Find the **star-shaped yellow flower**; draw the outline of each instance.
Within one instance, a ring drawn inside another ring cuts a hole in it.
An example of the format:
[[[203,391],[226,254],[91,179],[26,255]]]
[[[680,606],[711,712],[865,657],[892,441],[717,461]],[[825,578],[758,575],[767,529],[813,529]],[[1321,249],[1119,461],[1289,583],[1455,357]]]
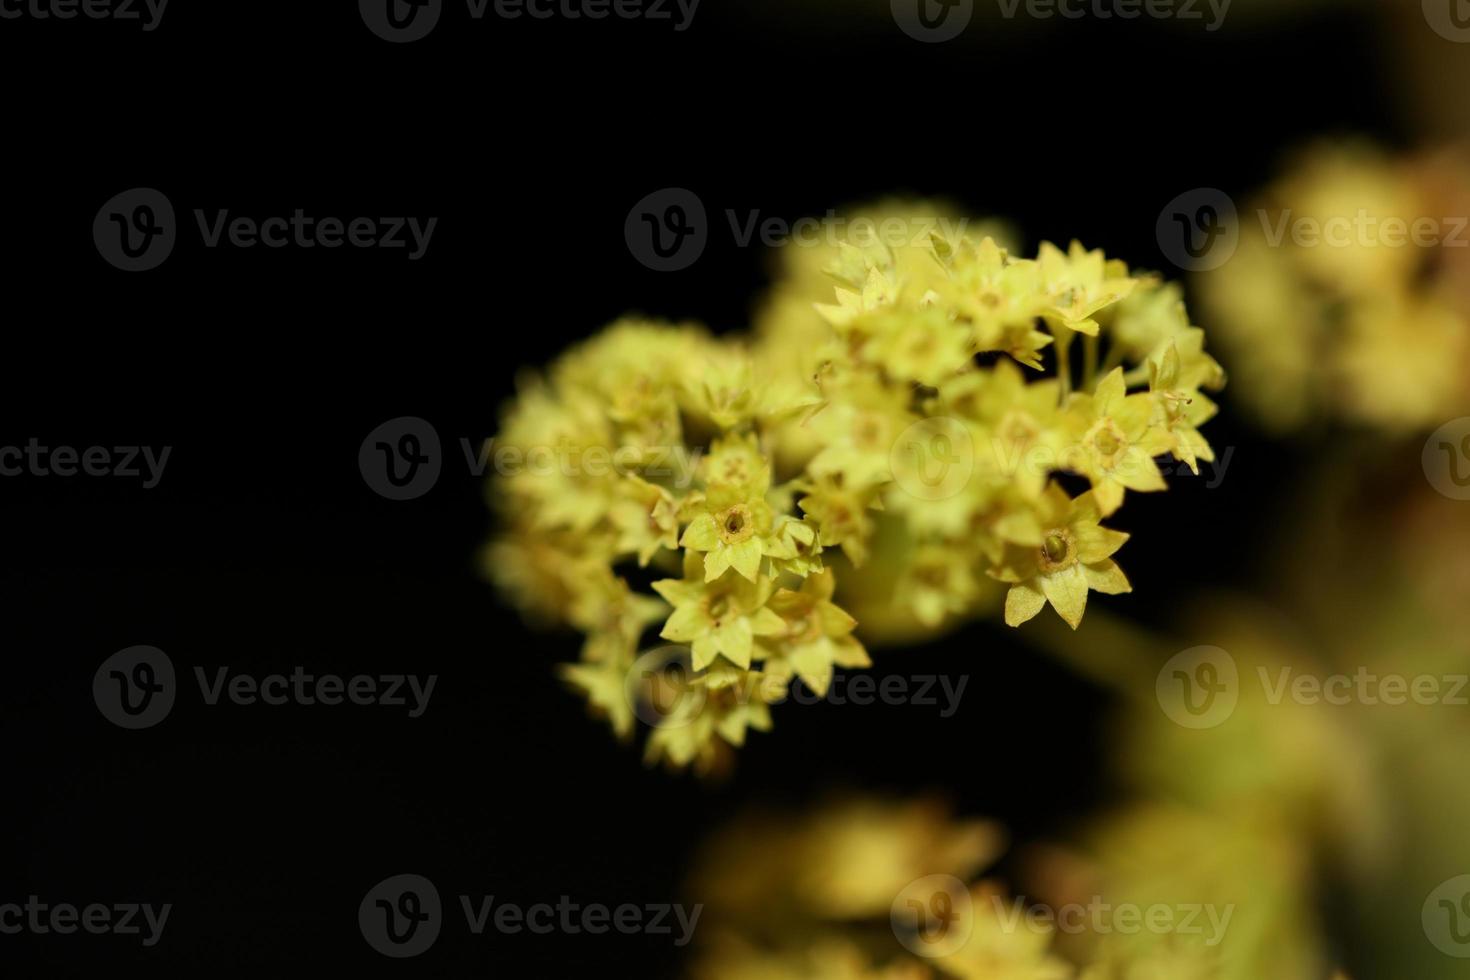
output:
[[[1122,505],[1125,489],[1143,492],[1164,490],[1167,486],[1153,457],[1169,452],[1175,441],[1166,429],[1152,425],[1155,407],[1153,398],[1147,393],[1127,394],[1122,368],[1117,368],[1101,380],[1092,395],[1074,394],[1066,410],[1069,426],[1078,440],[1064,452],[1063,464],[1089,478],[1101,513],[1107,517]]]
[[[718,655],[743,668],[750,667],[755,637],[780,635],[788,628],[781,617],[766,606],[774,587],[770,579],[748,580],[740,576],[725,576],[711,582],[704,574],[704,563],[696,552],[685,553],[684,579],[665,579],[653,583],[653,588],[675,608],[660,633],[661,637],[675,643],[691,645],[694,670],[706,669]]]
[[[1137,280],[1129,277],[1126,266],[1117,260],[1108,261],[1101,250],[1088,251],[1074,239],[1066,254],[1050,243],[1043,243],[1039,249],[1038,262],[1047,296],[1047,306],[1043,312],[1048,321],[1084,334],[1097,335],[1100,329],[1094,314],[1129,295],[1137,284]]]
[[[1089,590],[1110,594],[1128,593],[1132,588],[1112,557],[1129,535],[1099,526],[1100,515],[1094,493],[1088,492],[1072,500],[1054,483],[1041,501],[1042,535],[1037,546],[1007,545],[1002,564],[990,574],[1012,585],[1005,602],[1005,621],[1015,627],[1033,618],[1048,602],[1074,630],[1082,620]]]

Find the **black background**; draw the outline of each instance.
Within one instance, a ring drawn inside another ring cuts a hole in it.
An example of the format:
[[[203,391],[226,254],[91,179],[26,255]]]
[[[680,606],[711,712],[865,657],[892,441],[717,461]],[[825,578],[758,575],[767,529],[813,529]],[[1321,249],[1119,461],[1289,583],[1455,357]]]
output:
[[[1000,625],[978,624],[942,642],[879,656],[875,672],[969,674],[965,701],[952,719],[926,707],[788,706],[743,751],[734,777],[716,785],[647,769],[554,680],[552,665],[576,657],[576,637],[527,631],[478,575],[477,554],[492,527],[480,483],[465,471],[458,440],[490,436],[515,375],[630,310],[740,330],[768,277],[767,255],[735,245],[722,220],[725,209],[791,219],[896,191],[937,194],[1020,223],[1028,244],[1076,237],[1144,267],[1166,267],[1152,228],[1165,201],[1199,185],[1240,193],[1263,182],[1295,142],[1348,130],[1400,141],[1390,67],[1377,59],[1372,21],[1341,11],[1264,25],[1239,12],[1221,31],[1144,21],[1055,23],[1003,35],[977,23],[963,42],[921,45],[899,33],[883,5],[705,0],[688,32],[654,22],[470,21],[454,2],[429,39],[394,47],[369,34],[352,3],[174,3],[155,33],[124,23],[2,21],[5,339],[0,444],[172,446],[159,487],[114,478],[0,478],[0,609],[4,613],[0,723],[5,828],[0,901],[174,903],[162,944],[150,950],[117,936],[0,936],[0,971],[12,976],[88,976],[106,966],[151,968],[156,976],[257,975],[282,967],[415,976],[561,975],[592,968],[672,976],[681,960],[666,936],[468,936],[453,916],[434,950],[405,964],[379,958],[357,933],[356,904],[375,881],[403,871],[429,876],[444,896],[493,894],[503,901],[657,902],[675,899],[699,839],[749,802],[806,806],[830,788],[944,792],[966,812],[1000,817],[1023,839],[1067,827],[1104,796],[1103,695]],[[1297,457],[1260,439],[1229,411],[1209,437],[1236,450],[1226,482],[1213,491],[1192,480],[1125,508],[1116,525],[1139,533],[1121,556],[1137,591],[1108,601],[1113,612],[1160,624],[1197,588],[1252,582]],[[91,219],[110,196],[137,185],[162,189],[185,219],[196,206],[246,215],[437,216],[440,224],[423,261],[399,252],[203,249],[191,227],[161,269],[129,276],[106,265],[91,242]],[[171,716],[154,730],[123,732],[99,716],[89,689],[102,659],[133,643],[160,646],[180,669],[438,674],[427,714],[364,707],[204,707],[188,682]],[[718,223],[700,261],[678,274],[645,270],[623,244],[623,221],[634,201],[666,185],[694,189]],[[375,425],[402,414],[430,420],[449,453],[438,486],[417,501],[389,502],[363,485],[357,447]]]

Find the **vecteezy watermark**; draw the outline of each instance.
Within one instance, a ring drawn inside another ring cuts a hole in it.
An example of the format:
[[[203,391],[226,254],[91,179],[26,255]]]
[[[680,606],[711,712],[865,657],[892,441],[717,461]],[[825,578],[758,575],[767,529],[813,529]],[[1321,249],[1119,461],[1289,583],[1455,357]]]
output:
[[[56,20],[70,21],[80,17],[93,20],[108,20],[123,23],[139,23],[144,32],[151,32],[160,25],[169,0],[0,0],[0,20],[17,20],[26,19],[39,21]]]
[[[1094,896],[1085,903],[1068,903],[1055,908],[1029,904],[1018,898],[1007,900],[997,893],[989,897],[1002,932],[1013,933],[1023,930],[1039,934],[1135,935],[1139,934],[1201,936],[1206,947],[1215,947],[1223,940],[1235,910],[1234,903],[1222,907],[1209,903],[1151,903],[1146,905],[1107,902],[1101,896]]]
[[[701,0],[465,0],[468,16],[473,21],[482,21],[489,15],[501,20],[602,20],[610,18],[672,23],[674,32],[683,32],[690,27]],[[444,0],[359,0],[359,10],[364,23],[372,33],[384,40],[395,43],[405,43],[419,40],[431,33],[440,20],[445,6]]]
[[[890,467],[896,483],[909,494],[920,500],[935,501],[955,496],[968,485],[975,468],[975,445],[968,428],[958,420],[943,416],[936,416],[914,423],[903,431],[890,449]]]
[[[904,946],[916,955],[927,958],[948,956],[962,949],[968,941],[973,930],[973,906],[970,893],[962,881],[949,874],[931,874],[912,881],[896,896],[890,908],[890,925],[895,935]]]
[[[1458,958],[1470,958],[1470,874],[1462,874],[1440,883],[1427,896],[1421,911],[1421,924],[1427,939],[1441,952],[1448,956]]]
[[[467,931],[476,937],[490,930],[502,934],[566,935],[619,933],[671,936],[675,947],[688,945],[704,907],[699,903],[689,907],[675,903],[580,903],[563,894],[555,904],[544,902],[522,904],[487,895],[457,895]],[[424,875],[402,874],[389,877],[371,887],[359,905],[358,918],[363,938],[375,951],[392,958],[409,958],[429,950],[443,930],[446,917],[437,887]]]
[[[1465,235],[1470,219],[1462,216],[1430,217],[1381,216],[1361,207],[1351,215],[1333,215],[1323,219],[1295,214],[1289,207],[1274,213],[1266,209],[1257,209],[1268,246],[1279,247],[1286,241],[1299,248],[1331,247],[1400,248],[1408,246],[1419,248],[1464,248],[1470,245],[1470,236]]]
[[[1164,713],[1177,724],[1190,729],[1212,729],[1227,720],[1234,712],[1239,696],[1239,682],[1237,665],[1228,652],[1218,647],[1203,645],[1185,650],[1171,658],[1158,673],[1156,681],[1156,697]]]
[[[358,460],[360,473],[368,487],[383,497],[393,500],[414,499],[428,492],[438,480],[443,463],[438,433],[431,424],[419,417],[405,416],[387,421],[373,429],[364,439],[359,449]]]
[[[405,709],[409,719],[423,716],[438,680],[437,675],[392,674],[343,676],[329,673],[315,674],[298,665],[288,672],[258,676],[222,666],[210,670],[198,665],[192,671],[203,703],[213,707],[225,702],[238,706],[330,706],[349,705]],[[117,652],[105,660],[93,677],[93,698],[104,717],[120,727],[133,730],[155,726],[170,714],[179,690],[171,658],[154,646],[133,646]]]
[[[1421,460],[1426,477],[1433,488],[1446,497],[1457,500],[1470,500],[1470,417],[1462,417],[1446,423],[1435,430],[1426,441],[1422,451]]]
[[[1361,665],[1353,672],[1322,675],[1299,672],[1290,665],[1271,666],[1258,666],[1255,673],[1266,705],[1277,706],[1288,700],[1299,705],[1394,707],[1409,705],[1429,706],[1433,705],[1464,706],[1470,703],[1470,674],[1378,674]],[[1161,708],[1170,719],[1184,727],[1198,729],[1218,727],[1234,713],[1241,691],[1241,678],[1233,657],[1220,647],[1202,646],[1189,649],[1170,659],[1156,678],[1156,692]]]
[[[1422,8],[1426,21],[1434,32],[1449,41],[1460,43],[1470,43],[1470,4],[1463,0],[1422,0]]]
[[[682,491],[692,485],[704,450],[681,445],[661,446],[576,446],[571,444],[522,446],[497,443],[493,437],[479,442],[463,436],[458,441],[468,475],[480,479],[491,470],[502,476],[603,478],[615,474],[633,474],[666,481]],[[359,470],[368,488],[390,500],[410,500],[426,494],[437,482],[445,463],[437,430],[421,417],[405,416],[387,421],[370,432],[358,449]]]
[[[950,956],[964,948],[973,930],[977,896],[1002,933],[1014,934],[1023,930],[1044,936],[1059,932],[1068,935],[1135,935],[1139,934],[1200,936],[1208,948],[1222,943],[1235,910],[1233,903],[1222,906],[1206,903],[1153,903],[1145,905],[1110,902],[1096,895],[1084,903],[1069,903],[1053,908],[1003,896],[997,892],[972,894],[960,879],[948,874],[930,874],[914,880],[902,889],[890,907],[890,922],[895,935],[909,951],[926,958]]]
[[[779,679],[770,674],[718,689],[717,695],[742,705],[756,700],[772,706],[788,702],[806,705],[822,703],[863,707],[875,704],[939,708],[940,717],[948,719],[956,713],[970,677],[930,674],[876,676],[865,672],[834,672],[821,695],[799,678]],[[668,729],[684,727],[695,722],[709,698],[716,695],[703,681],[706,672],[694,670],[688,648],[666,644],[639,655],[624,680],[624,695],[635,716],[650,726]]]
[[[1214,32],[1222,26],[1233,0],[995,0],[1000,15],[1008,20],[1023,16],[1030,19],[1045,21],[1055,19],[1135,20],[1141,18],[1176,20],[1186,22],[1203,21],[1207,32]],[[927,43],[948,41],[960,36],[968,26],[974,14],[974,0],[891,0],[890,7],[894,20],[903,32],[913,39]]]
[[[67,446],[48,447],[32,436],[24,446],[0,446],[0,477],[30,476],[39,478],[84,476],[140,479],[143,489],[152,489],[158,485],[173,448],[169,445],[158,449],[148,446],[93,446],[82,448]]]
[[[1157,470],[1162,476],[1204,477],[1207,490],[1220,487],[1233,457],[1234,447],[1225,447],[1213,460],[1198,459],[1199,473],[1168,457],[1153,457],[1133,446],[1101,446],[1097,436],[1085,437],[1082,441],[1063,445],[1038,441],[1032,437],[993,436],[977,441],[963,421],[945,416],[932,416],[908,426],[893,443],[889,455],[890,471],[897,486],[918,500],[935,501],[955,496],[966,488],[978,469],[988,477],[1010,478],[1022,473],[1044,475],[1059,471],[1100,472],[1120,478]]]
[[[643,265],[655,271],[678,271],[689,267],[702,255],[709,241],[710,229],[703,203],[696,194],[686,188],[666,188],[652,192],[635,203],[625,219],[624,234],[629,252]]]
[[[1437,705],[1464,706],[1470,703],[1464,691],[1470,683],[1470,675],[1460,674],[1431,675],[1377,674],[1360,665],[1353,674],[1336,673],[1325,676],[1297,673],[1290,665],[1272,669],[1257,667],[1257,674],[1268,704],[1277,705],[1288,698],[1295,703],[1304,705],[1325,704],[1336,706],[1359,704],[1368,706]]]
[[[48,903],[31,894],[24,904],[16,902],[0,903],[0,935],[71,935],[80,931],[93,935],[142,936],[141,945],[151,948],[159,943],[173,906],[171,902],[155,908],[151,903],[90,903],[80,906],[70,903]]]
[[[1225,192],[1215,188],[1197,188],[1178,195],[1166,204],[1159,214],[1156,224],[1156,238],[1163,254],[1177,267],[1186,271],[1208,271],[1219,267],[1232,257],[1237,247],[1240,229],[1234,202]]]
[[[891,248],[923,244],[935,230],[951,240],[957,240],[967,229],[970,219],[944,216],[886,217],[879,220],[860,215],[845,216],[830,208],[822,217],[806,216],[792,220],[764,214],[758,209],[726,209],[723,217],[735,245],[742,249],[757,244],[767,248],[794,247],[830,247],[848,243],[860,246],[882,244]],[[656,271],[676,271],[689,267],[702,255],[710,240],[711,226],[703,201],[687,188],[664,188],[644,196],[629,210],[624,223],[625,241],[632,256],[643,265]]]
[[[110,264],[127,272],[148,271],[162,264],[172,252],[177,239],[178,229],[172,204],[161,192],[151,188],[135,188],[114,196],[100,208],[93,221],[93,237],[100,254]]]
[[[1383,215],[1361,207],[1352,213],[1321,216],[1299,214],[1289,207],[1256,209],[1255,214],[1260,224],[1265,244],[1271,248],[1457,248],[1470,247],[1470,216]],[[1208,271],[1224,265],[1233,256],[1239,244],[1240,224],[1235,204],[1227,194],[1216,188],[1195,188],[1178,195],[1162,208],[1156,223],[1156,237],[1162,252],[1175,266],[1187,271]]]
[[[1047,20],[1054,18],[1073,20],[1091,19],[1102,20],[1134,20],[1142,18],[1188,22],[1204,22],[1206,32],[1214,32],[1222,26],[1230,8],[1232,0],[996,0],[1003,18],[1013,19],[1020,14],[1032,19]]]
[[[193,209],[193,215],[202,246],[210,251],[222,248],[244,249],[336,249],[344,246],[355,249],[407,250],[408,261],[420,260],[426,253],[439,219],[435,217],[317,217],[298,207],[289,215],[247,216],[235,215],[228,209]],[[160,266],[172,252],[181,233],[172,204],[165,195],[153,188],[137,188],[119,193],[104,204],[93,220],[93,237],[98,251],[107,262],[124,271],[146,271]]]
[[[968,26],[974,14],[974,0],[891,0],[890,9],[895,22],[904,33],[915,40],[926,43],[939,43],[959,37]]]

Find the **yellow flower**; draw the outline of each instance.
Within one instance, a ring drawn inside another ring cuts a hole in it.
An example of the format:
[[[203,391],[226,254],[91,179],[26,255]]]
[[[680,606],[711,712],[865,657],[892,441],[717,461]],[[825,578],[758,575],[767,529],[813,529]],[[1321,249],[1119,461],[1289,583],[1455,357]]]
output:
[[[766,605],[775,587],[769,579],[749,580],[739,576],[725,576],[713,581],[707,580],[700,557],[692,551],[685,554],[683,579],[665,579],[653,583],[653,588],[675,607],[659,636],[675,643],[691,645],[694,670],[703,670],[721,655],[737,666],[749,668],[756,636],[777,636],[786,630],[786,623]]]
[[[1039,350],[1052,342],[1052,337],[1035,329],[1035,321],[1045,311],[1047,300],[1041,284],[1041,269],[1035,261],[1013,259],[993,240],[987,237],[976,245],[967,240],[954,243],[935,237],[935,255],[949,271],[949,280],[935,288],[939,300],[959,321],[971,328],[973,346],[979,350],[1001,350],[1026,365],[1040,370]]]
[[[1063,490],[1053,484],[1041,502],[1042,538],[1036,546],[1007,545],[1004,562],[991,573],[998,579],[1013,584],[1006,597],[1005,618],[1008,625],[1016,626],[1033,618],[1048,602],[1074,630],[1081,624],[1089,590],[1118,595],[1132,590],[1125,576],[1111,557],[1128,538],[1128,534],[1101,527],[1099,510],[1093,492],[1069,500]]]
[[[854,668],[869,667],[871,663],[862,644],[851,635],[857,624],[855,620],[831,601],[836,581],[831,571],[827,570],[807,577],[799,590],[781,589],[772,596],[767,606],[784,620],[785,628],[769,645],[773,656],[783,659],[816,695],[824,696],[830,684],[835,666]]]
[[[1136,491],[1157,491],[1167,489],[1163,477],[1153,457],[1173,449],[1173,441],[1168,432],[1153,425],[1154,399],[1146,393],[1127,395],[1122,368],[1116,368],[1101,380],[1092,395],[1075,394],[1067,408],[1067,416],[1078,441],[1066,454],[1067,464],[1090,480],[1101,513],[1106,516],[1116,511],[1123,501],[1125,488]]]
[[[1038,263],[1047,301],[1043,314],[1047,320],[1083,334],[1098,335],[1100,327],[1093,315],[1130,294],[1137,284],[1137,280],[1129,277],[1126,266],[1116,260],[1108,261],[1101,250],[1088,251],[1074,239],[1066,254],[1045,241],[1040,248]]]
[[[930,628],[939,627],[947,618],[962,616],[972,607],[979,589],[973,570],[974,559],[959,548],[947,545],[934,544],[921,546],[909,562],[899,583],[898,590],[902,598],[913,608],[916,618]]]
[[[1214,461],[1214,451],[1198,430],[1198,426],[1212,418],[1218,410],[1215,404],[1189,383],[1176,341],[1169,344],[1158,362],[1150,361],[1150,390],[1156,399],[1162,426],[1173,438],[1172,452],[1175,458],[1185,462],[1194,473],[1198,473],[1197,459]]]
[[[678,505],[674,497],[664,488],[648,482],[635,474],[630,476],[619,485],[620,499],[611,504],[608,515],[618,534],[616,548],[619,553],[636,552],[639,567],[647,565],[652,557],[661,549],[674,550],[678,545]]]
[[[1021,371],[1010,361],[999,361],[991,368],[963,374],[940,387],[937,402],[942,409],[979,423],[981,439],[976,449],[980,470],[994,477],[1015,481],[1028,496],[1039,496],[1052,470],[1059,469],[1066,438],[1060,422],[1060,385],[1054,378],[1027,383]]]
[[[867,556],[867,540],[871,534],[873,522],[869,509],[880,505],[874,486],[849,487],[839,474],[817,479],[798,503],[801,509],[814,520],[820,528],[819,542],[824,547],[841,547],[849,559],[856,565],[861,565]]]
[[[755,496],[764,495],[770,488],[771,460],[762,452],[755,434],[729,435],[715,441],[709,452],[700,459],[698,475],[711,487],[722,487],[746,492]]]
[[[759,574],[765,545],[765,536],[771,529],[770,508],[761,498],[750,496],[746,492],[721,487],[711,491],[705,500],[703,509],[695,515],[679,541],[680,546],[704,554],[703,562],[706,582],[720,578],[730,567],[750,582],[755,582]]]
[[[815,525],[788,515],[782,515],[776,522],[771,534],[763,544],[763,550],[776,573],[789,573],[803,578],[822,571],[824,566],[821,554],[823,549]]]

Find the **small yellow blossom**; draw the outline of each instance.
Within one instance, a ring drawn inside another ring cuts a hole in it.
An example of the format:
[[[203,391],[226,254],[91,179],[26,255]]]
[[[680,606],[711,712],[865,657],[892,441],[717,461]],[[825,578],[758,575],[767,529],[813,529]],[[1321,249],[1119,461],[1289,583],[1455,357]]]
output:
[[[1132,590],[1125,576],[1111,557],[1128,538],[1127,534],[1099,526],[1100,513],[1094,494],[1090,493],[1069,500],[1064,491],[1054,485],[1043,500],[1041,541],[1034,547],[1008,545],[1005,559],[995,573],[996,577],[1012,584],[1005,603],[1005,621],[1014,627],[1034,617],[1048,602],[1074,630],[1080,625],[1089,590],[1118,595]]]
[[[737,666],[749,668],[756,636],[776,636],[786,630],[786,624],[767,604],[773,590],[772,581],[765,579],[750,579],[740,576],[725,576],[712,581],[706,575],[704,562],[692,551],[686,553],[683,579],[665,579],[653,583],[653,588],[675,608],[659,635],[672,642],[691,644],[694,670],[706,669],[720,654]]]

